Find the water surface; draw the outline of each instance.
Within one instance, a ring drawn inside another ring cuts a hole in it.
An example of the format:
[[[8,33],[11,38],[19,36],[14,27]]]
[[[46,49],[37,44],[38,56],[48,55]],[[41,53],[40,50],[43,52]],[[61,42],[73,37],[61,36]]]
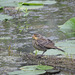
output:
[[[2,56],[2,54],[1,53],[8,52],[8,47],[11,46],[11,50],[12,50],[16,51],[15,50],[27,52],[30,53],[28,52],[33,52],[33,50],[35,50],[32,45],[32,35],[35,33],[39,33],[54,41],[55,42],[57,42],[63,40],[70,38],[69,37],[65,35],[65,34],[60,31],[58,26],[63,24],[64,23],[69,19],[75,16],[75,11],[74,9],[75,3],[74,3],[75,1],[71,1],[67,0],[61,1],[57,0],[57,3],[52,5],[46,5],[42,8],[29,11],[29,15],[25,17],[24,16],[22,17],[17,18],[17,14],[15,17],[13,14],[14,19],[8,20],[7,22],[5,21],[1,21],[0,24],[0,48],[2,49],[0,55]],[[6,13],[5,12],[9,14],[10,13],[6,12],[7,10],[2,13]],[[3,65],[1,64],[0,64],[1,66]],[[67,74],[62,74],[65,75]]]

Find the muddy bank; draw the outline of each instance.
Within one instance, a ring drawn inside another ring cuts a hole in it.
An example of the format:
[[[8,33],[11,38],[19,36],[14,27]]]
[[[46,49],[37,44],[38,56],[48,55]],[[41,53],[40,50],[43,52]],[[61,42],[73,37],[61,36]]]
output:
[[[62,70],[60,71],[65,71],[70,72],[74,74],[75,74],[75,59],[63,57],[61,58],[57,56],[44,56],[41,58],[36,58],[38,57],[33,54],[24,53],[26,54],[22,55],[23,60],[27,62],[28,63],[22,65],[30,65],[39,64],[46,65],[50,65],[56,68],[57,69]]]

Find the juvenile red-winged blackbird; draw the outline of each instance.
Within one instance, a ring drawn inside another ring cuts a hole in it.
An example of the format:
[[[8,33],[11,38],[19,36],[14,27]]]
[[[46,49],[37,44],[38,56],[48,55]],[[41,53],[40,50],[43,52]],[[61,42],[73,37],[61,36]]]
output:
[[[33,40],[32,42],[34,47],[39,50],[44,52],[42,54],[42,55],[49,49],[57,49],[63,52],[65,52],[65,51],[55,46],[55,44],[49,39],[44,38],[42,35],[38,34],[35,34],[32,36]]]

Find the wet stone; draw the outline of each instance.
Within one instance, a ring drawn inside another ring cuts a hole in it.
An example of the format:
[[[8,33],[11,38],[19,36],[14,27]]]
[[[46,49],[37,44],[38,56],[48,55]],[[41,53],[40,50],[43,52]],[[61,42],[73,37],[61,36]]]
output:
[[[60,70],[47,70],[46,73],[51,74],[55,74],[60,73]]]

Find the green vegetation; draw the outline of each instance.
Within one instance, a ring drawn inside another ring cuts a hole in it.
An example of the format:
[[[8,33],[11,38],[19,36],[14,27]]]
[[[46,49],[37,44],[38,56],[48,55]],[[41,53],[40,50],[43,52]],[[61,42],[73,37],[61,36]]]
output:
[[[24,10],[22,11],[26,14],[23,16],[27,16],[29,13],[29,12],[27,8]]]
[[[22,70],[18,71],[9,72],[9,75],[16,75],[14,74],[19,75],[32,75],[43,74],[47,71],[44,70],[52,70],[54,68],[52,66],[40,65],[32,65],[28,66],[24,66],[20,68]]]
[[[75,36],[75,17],[74,17],[70,19],[62,25],[60,26],[59,26],[61,31],[65,33],[67,35],[73,37],[71,36]]]
[[[57,2],[55,1],[39,1],[41,2],[37,1],[31,1],[27,2],[27,0],[15,0],[17,1],[13,0],[1,0],[0,3],[0,10],[4,9],[3,8],[7,6],[11,7],[15,7],[17,10],[22,11],[26,14],[23,16],[27,16],[29,14],[28,9],[36,9],[41,8],[46,4],[53,4]],[[0,19],[2,22],[5,18],[7,20],[12,19],[12,16],[5,15],[1,15],[0,13]]]
[[[21,6],[20,10],[22,11],[26,9],[36,9],[43,8],[44,5],[55,4],[57,2],[55,1],[31,1],[27,2],[19,2],[19,6],[20,4]],[[20,7],[15,8],[18,9]]]
[[[18,3],[21,2],[26,2],[28,0],[0,0],[0,5],[1,7],[10,6],[14,6],[14,7],[18,6]]]
[[[12,47],[9,45],[8,50],[8,54],[10,57],[11,52],[10,48]]]
[[[55,4],[57,2],[55,1],[51,1],[47,0],[49,1],[30,1],[26,3],[32,4],[35,5],[33,4],[37,5],[35,4],[40,5],[48,5]]]
[[[38,65],[37,68],[37,69],[42,70],[46,70],[53,69],[53,67],[51,66],[42,65]]]
[[[10,37],[0,37],[0,40],[10,40],[12,38]]]
[[[3,7],[0,7],[0,11],[3,10]]]
[[[35,53],[36,56],[38,54],[38,50],[36,50]]]
[[[40,3],[25,3],[21,2],[18,4],[29,6],[40,6],[44,4]]]
[[[0,19],[1,21],[5,20],[9,20],[13,18],[12,16],[11,16],[0,14]]]

